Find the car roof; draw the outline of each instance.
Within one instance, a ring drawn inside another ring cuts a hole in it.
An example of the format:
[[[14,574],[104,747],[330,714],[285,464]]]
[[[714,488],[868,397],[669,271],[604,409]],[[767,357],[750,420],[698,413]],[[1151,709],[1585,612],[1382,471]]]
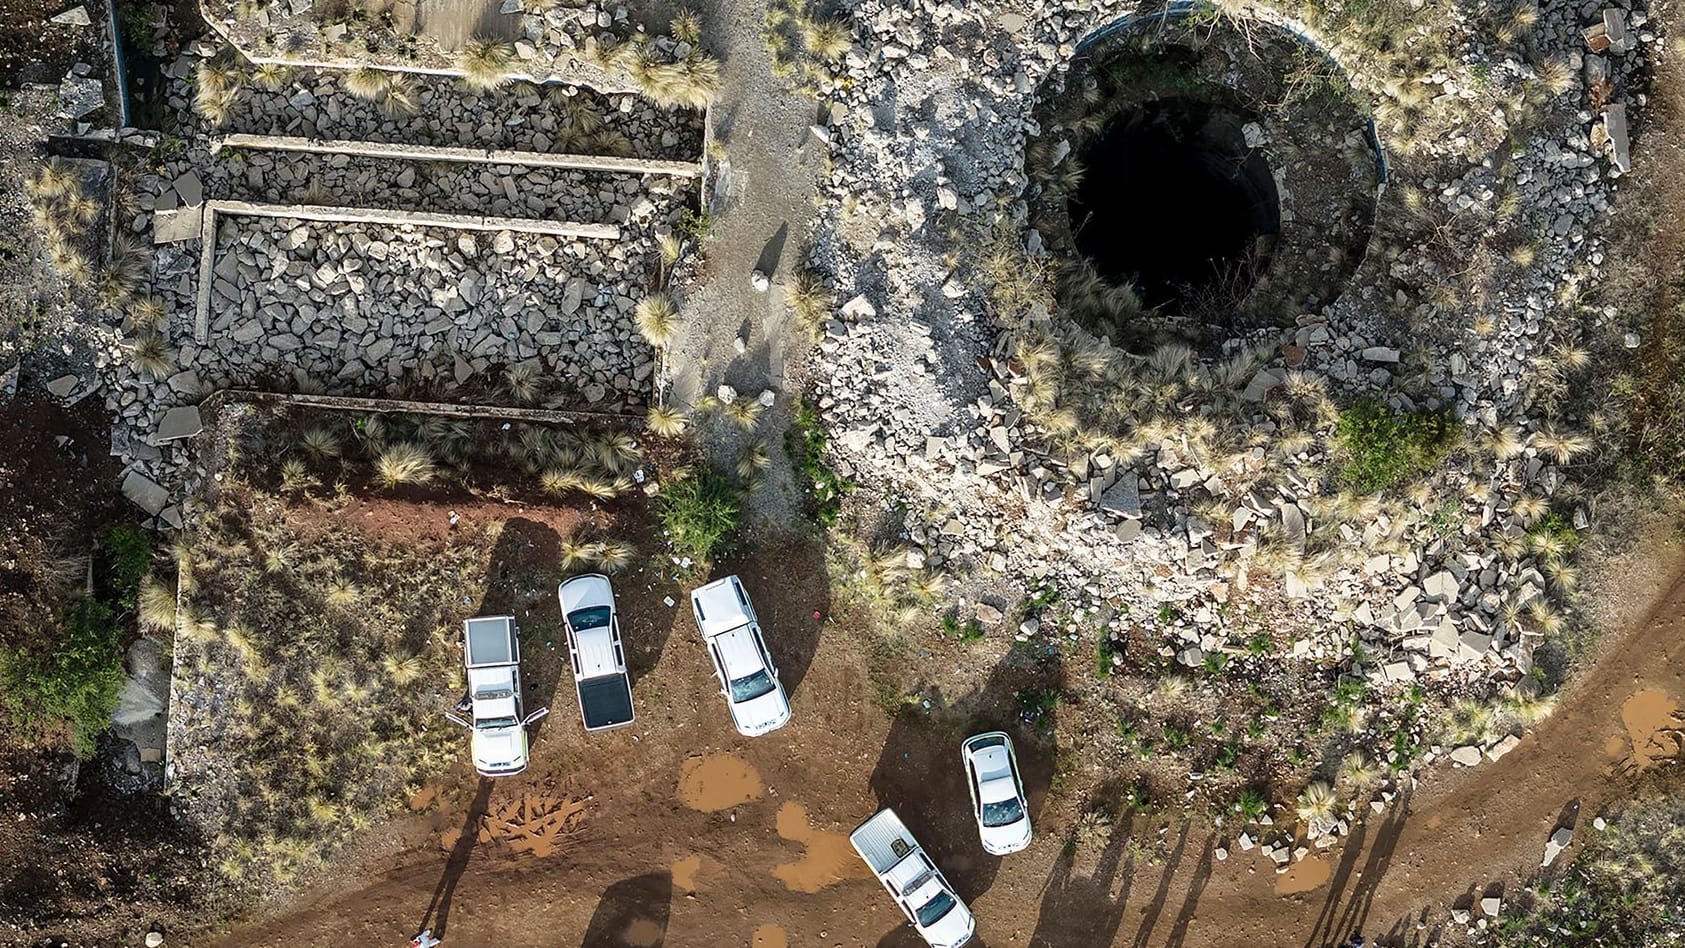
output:
[[[748,620],[747,612],[738,596],[748,597],[737,576],[728,576],[705,585],[692,592],[693,609],[696,613],[702,635],[710,637],[745,624]]]
[[[712,636],[711,640],[718,649],[727,677],[736,679],[764,669],[765,665],[755,641],[755,634],[751,626],[740,626],[734,629]]]

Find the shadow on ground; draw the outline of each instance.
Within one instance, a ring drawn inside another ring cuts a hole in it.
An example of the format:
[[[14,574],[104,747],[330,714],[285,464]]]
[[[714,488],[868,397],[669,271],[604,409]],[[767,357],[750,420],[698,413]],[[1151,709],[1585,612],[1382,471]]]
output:
[[[493,784],[493,779],[481,777],[459,834],[448,855],[444,869],[416,931],[431,930],[436,937],[443,938],[446,933],[455,890],[467,866],[477,842],[482,821],[486,813]]]
[[[673,884],[671,875],[666,872],[657,872],[629,878],[613,884],[605,890],[591,919],[580,948],[660,948],[664,943],[670,915]]]
[[[991,889],[1001,861],[981,848],[959,749],[964,737],[984,731],[1005,730],[1013,737],[1033,826],[1051,783],[1054,761],[1053,722],[1057,704],[1039,711],[1026,722],[1020,696],[1059,693],[1064,675],[1056,655],[1038,659],[1016,649],[998,663],[981,689],[945,706],[936,695],[929,710],[920,702],[905,705],[895,718],[869,784],[880,806],[893,808],[965,901],[973,901]]]
[[[1348,944],[1352,937],[1363,932],[1376,891],[1390,866],[1393,854],[1407,819],[1411,792],[1406,790],[1400,793],[1378,821],[1370,820],[1359,824],[1345,843],[1340,861],[1330,880],[1325,901],[1304,944],[1305,948],[1323,948]],[[1414,929],[1414,921],[1402,920],[1393,925],[1388,943],[1398,943],[1397,935],[1404,929]],[[1372,835],[1373,840],[1366,848],[1365,844]]]
[[[732,555],[721,560],[711,575],[713,579],[738,574],[751,598],[770,653],[785,688],[792,700],[802,683],[818,649],[822,623],[830,612],[831,600],[822,547],[817,543],[798,540],[775,546],[758,546],[752,556]],[[681,626],[692,622],[681,618]],[[688,612],[688,602],[680,605]]]
[[[551,707],[552,716],[578,713],[570,707],[556,707],[558,696],[565,700],[570,696],[558,689],[570,677],[556,588],[561,578],[561,538],[550,525],[523,517],[513,517],[505,522],[488,560],[484,597],[477,613],[481,615],[514,615],[520,639],[524,710],[529,714],[542,707]],[[545,717],[531,726],[531,737],[534,741],[550,719]]]

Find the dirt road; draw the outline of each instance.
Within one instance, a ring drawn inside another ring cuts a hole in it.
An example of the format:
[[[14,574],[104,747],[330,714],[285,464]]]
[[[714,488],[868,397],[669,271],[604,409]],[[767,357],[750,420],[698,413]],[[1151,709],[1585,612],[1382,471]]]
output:
[[[533,770],[519,778],[478,782],[465,765],[415,803],[429,810],[399,823],[274,917],[256,921],[221,941],[227,946],[396,945],[425,925],[444,930],[447,945],[534,946],[915,945],[843,836],[881,803],[895,804],[977,910],[981,944],[992,946],[1324,945],[1355,930],[1409,945],[1433,933],[1416,922],[1537,864],[1546,837],[1578,800],[1581,823],[1622,787],[1623,765],[1642,763],[1648,733],[1685,694],[1685,579],[1677,540],[1637,553],[1653,570],[1631,579],[1622,602],[1656,604],[1606,644],[1602,660],[1571,691],[1558,712],[1500,762],[1457,772],[1435,767],[1415,791],[1361,828],[1335,857],[1278,877],[1256,850],[1217,860],[1214,847],[1233,842],[1163,821],[1139,820],[1106,836],[1073,830],[1076,791],[1053,785],[1053,748],[1032,734],[1017,732],[1039,833],[1031,850],[1003,861],[985,857],[968,831],[954,748],[963,729],[1004,724],[1001,700],[1038,674],[1009,651],[943,707],[904,706],[892,718],[873,701],[864,632],[833,622],[817,551],[797,546],[734,565],[752,589],[781,585],[790,595],[765,598],[762,611],[796,709],[792,724],[774,735],[747,742],[731,732],[688,618],[664,606],[658,581],[622,593],[628,626],[665,640],[647,660],[635,686],[639,727],[589,738],[580,732],[571,695],[562,688],[536,742]]]

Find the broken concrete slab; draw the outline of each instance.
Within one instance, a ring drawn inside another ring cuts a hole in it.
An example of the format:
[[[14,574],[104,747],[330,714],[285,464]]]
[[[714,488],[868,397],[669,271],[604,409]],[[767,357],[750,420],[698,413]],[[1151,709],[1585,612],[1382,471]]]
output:
[[[1613,153],[1612,159],[1617,169],[1624,173],[1631,170],[1630,142],[1624,105],[1619,103],[1605,105],[1603,113],[1604,128],[1610,142]]]
[[[80,383],[80,379],[73,374],[59,377],[47,383],[46,388],[48,392],[57,398],[62,399],[69,397],[76,389]]]
[[[1449,755],[1453,762],[1469,768],[1478,765],[1482,759],[1482,751],[1480,747],[1475,745],[1464,745],[1453,750]]]
[[[1551,866],[1559,855],[1572,843],[1573,831],[1570,827],[1562,827],[1555,830],[1546,843],[1540,868]]]
[[[194,437],[204,429],[199,409],[195,406],[178,406],[167,411],[161,420],[153,442],[162,442]]]
[[[122,482],[121,488],[124,495],[142,509],[151,515],[158,515],[168,503],[169,495],[166,489],[138,470],[131,470]]]
[[[1100,506],[1103,511],[1131,519],[1139,519],[1142,515],[1138,478],[1134,473],[1127,473],[1120,476],[1116,483],[1102,493],[1100,500]]]
[[[203,187],[199,177],[195,171],[189,171],[173,181],[174,189],[184,205],[189,206],[202,205],[204,200]]]
[[[91,18],[85,6],[79,5],[51,17],[50,22],[61,25],[78,26],[91,26]]]
[[[161,244],[201,238],[202,234],[203,220],[203,205],[156,212],[153,217],[153,244]]]

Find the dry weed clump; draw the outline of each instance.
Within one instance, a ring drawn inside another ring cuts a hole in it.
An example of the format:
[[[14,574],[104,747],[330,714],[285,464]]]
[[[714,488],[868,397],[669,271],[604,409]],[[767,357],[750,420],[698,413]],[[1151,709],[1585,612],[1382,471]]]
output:
[[[484,38],[476,38],[468,43],[462,53],[458,64],[463,73],[462,81],[472,91],[483,93],[497,89],[509,81],[508,70],[514,59],[513,47],[500,41]]]
[[[189,695],[212,688],[218,697],[216,717],[188,725],[226,776],[215,791],[201,794],[198,815],[215,829],[213,848],[219,869],[232,882],[251,891],[290,884],[315,871],[354,832],[398,808],[428,775],[445,768],[460,751],[460,734],[438,724],[437,712],[453,700],[461,680],[454,645],[466,608],[462,602],[484,583],[490,536],[469,535],[442,550],[417,551],[337,528],[303,530],[273,496],[238,484],[206,522],[205,531],[187,554],[197,582],[175,645],[183,673],[175,687]],[[336,594],[349,587],[360,591],[351,605]]]
[[[853,31],[847,23],[821,16],[814,5],[806,0],[776,0],[768,5],[763,25],[763,38],[770,56],[774,75],[793,84],[799,91],[815,95],[824,83],[834,78],[836,67],[854,46]]]

